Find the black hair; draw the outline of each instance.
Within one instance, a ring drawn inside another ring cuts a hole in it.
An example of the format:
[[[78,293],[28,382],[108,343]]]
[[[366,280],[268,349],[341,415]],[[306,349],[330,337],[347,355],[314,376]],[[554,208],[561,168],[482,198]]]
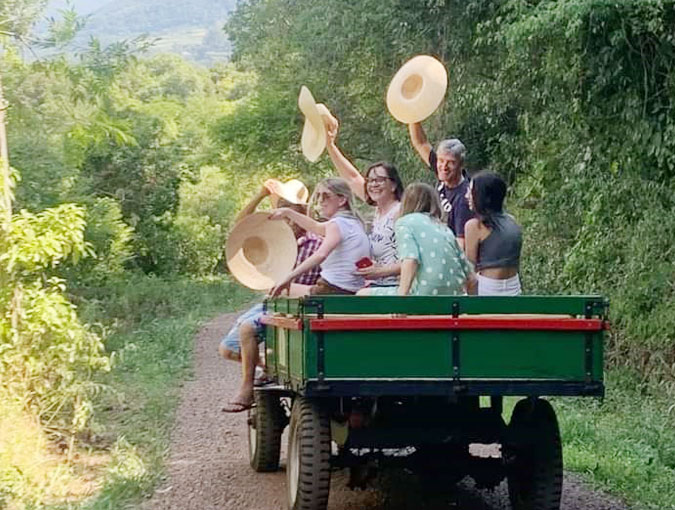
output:
[[[472,196],[475,212],[480,221],[490,228],[494,227],[492,216],[503,212],[503,203],[506,195],[507,187],[505,181],[498,175],[492,172],[483,171],[472,177]]]
[[[364,191],[366,199],[366,203],[370,205],[376,205],[374,201],[369,196],[367,188],[367,180],[371,171],[379,167],[383,168],[386,172],[388,177],[395,185],[394,194],[397,201],[401,200],[404,191],[404,187],[397,169],[393,164],[383,161],[379,161],[369,166],[365,173]]]

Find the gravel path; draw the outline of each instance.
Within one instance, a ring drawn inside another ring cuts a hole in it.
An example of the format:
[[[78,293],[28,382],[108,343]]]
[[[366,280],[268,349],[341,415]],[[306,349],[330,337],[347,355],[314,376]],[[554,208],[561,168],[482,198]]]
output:
[[[204,326],[196,338],[194,348],[195,378],[185,384],[173,435],[167,482],[142,506],[143,510],[280,510],[285,508],[285,474],[282,468],[278,473],[256,474],[248,465],[247,441],[245,431],[246,413],[228,414],[220,410],[227,397],[233,394],[240,380],[239,365],[224,361],[217,356],[218,341],[233,321],[235,314],[227,314],[216,318]],[[329,510],[438,510],[442,509],[465,510],[506,510],[510,508],[504,483],[494,491],[477,490],[468,481],[451,491],[443,491],[438,495],[425,495],[414,477],[401,472],[382,475],[374,488],[354,492],[346,488],[347,475],[342,473],[333,473]],[[588,488],[578,479],[568,473],[565,480],[562,510],[626,510],[626,506],[603,494]]]

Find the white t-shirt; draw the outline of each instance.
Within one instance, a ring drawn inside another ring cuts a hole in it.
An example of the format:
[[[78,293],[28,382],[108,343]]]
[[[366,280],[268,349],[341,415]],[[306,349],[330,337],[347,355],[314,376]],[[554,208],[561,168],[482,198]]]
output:
[[[339,213],[329,221],[338,226],[340,233],[341,241],[321,264],[321,277],[329,283],[345,290],[355,292],[364,286],[365,282],[364,278],[356,274],[356,262],[362,258],[371,256],[371,248],[369,239],[360,220],[354,216]]]
[[[396,202],[385,214],[380,215],[377,210],[372,222],[372,227],[369,236],[374,260],[377,265],[386,266],[394,264],[398,262],[395,232],[394,225],[400,210],[400,202]],[[396,275],[375,279],[372,283],[377,286],[397,286],[400,278]]]

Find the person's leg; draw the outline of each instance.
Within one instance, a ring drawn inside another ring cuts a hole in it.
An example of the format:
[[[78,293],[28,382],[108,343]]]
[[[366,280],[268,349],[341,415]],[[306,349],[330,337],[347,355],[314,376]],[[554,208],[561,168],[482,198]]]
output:
[[[238,392],[228,405],[224,410],[228,412],[237,412],[242,411],[250,407],[253,402],[253,393],[255,370],[259,357],[258,353],[257,332],[255,324],[251,322],[245,322],[239,327],[240,337],[240,353],[242,368],[242,381]]]
[[[227,360],[239,362],[241,361],[239,340],[240,332],[240,322],[237,321],[222,340],[218,348],[219,355]]]
[[[258,321],[263,312],[263,307],[262,303],[257,303],[239,316],[231,328],[221,342],[218,349],[220,355],[224,358],[228,360],[239,362],[241,361],[240,350],[240,329],[243,323],[254,321]]]
[[[237,362],[241,361],[240,353],[229,349],[229,348],[221,343],[218,349],[219,353],[224,359]]]

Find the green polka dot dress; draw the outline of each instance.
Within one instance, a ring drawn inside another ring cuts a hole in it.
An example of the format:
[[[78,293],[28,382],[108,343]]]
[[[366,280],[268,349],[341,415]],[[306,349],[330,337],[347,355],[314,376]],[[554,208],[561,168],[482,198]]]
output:
[[[418,264],[418,269],[409,294],[414,295],[459,295],[464,293],[463,286],[468,276],[473,270],[472,266],[461,249],[452,231],[444,224],[431,218],[427,213],[412,213],[402,217],[396,222],[395,229],[399,260],[412,259],[416,260]],[[372,295],[397,294],[397,288],[379,288],[370,290]]]

